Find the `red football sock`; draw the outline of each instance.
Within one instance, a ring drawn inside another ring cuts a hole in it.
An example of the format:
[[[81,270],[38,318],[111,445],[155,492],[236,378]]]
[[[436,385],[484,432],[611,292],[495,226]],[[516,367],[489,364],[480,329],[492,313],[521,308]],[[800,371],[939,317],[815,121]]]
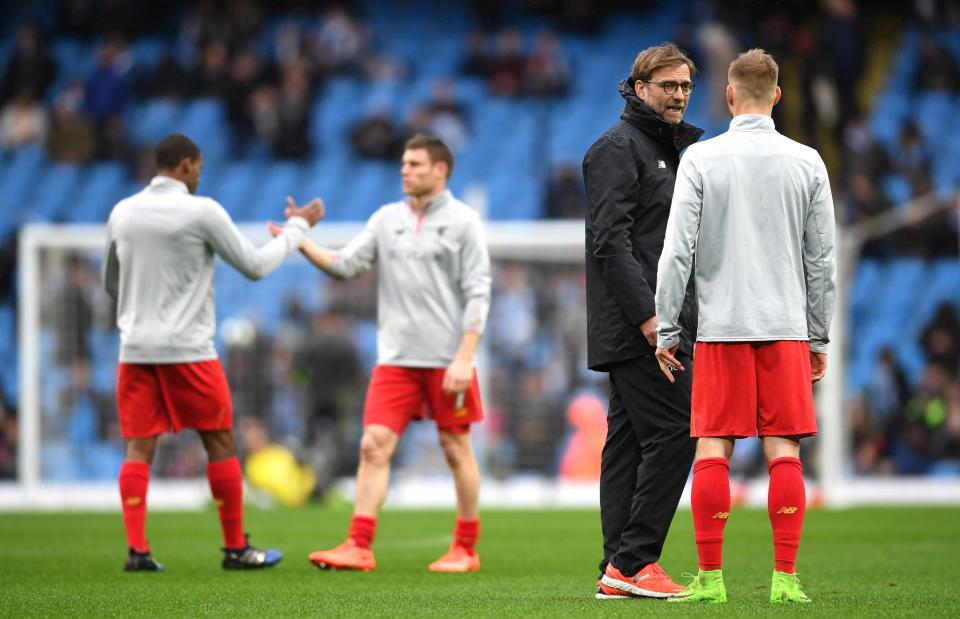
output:
[[[729,517],[731,503],[729,479],[729,462],[724,458],[705,458],[696,461],[693,466],[692,497],[692,511],[700,570],[719,570],[722,566],[723,531]]]
[[[138,552],[149,552],[148,544],[145,536],[146,502],[150,473],[150,465],[143,462],[126,460],[122,464],[118,479],[120,495],[122,502],[122,511],[128,547]]]
[[[479,518],[473,519],[465,519],[457,518],[455,523],[454,542],[466,550],[471,555],[476,554],[476,545],[479,535]]]
[[[242,475],[239,459],[235,456],[226,460],[208,463],[207,475],[212,494],[216,503],[223,533],[224,546],[233,549],[244,548],[247,544],[243,528],[243,510]]]
[[[348,536],[361,548],[370,549],[375,536],[377,522],[377,518],[371,516],[353,515],[349,529]]]
[[[802,465],[799,459],[791,457],[782,457],[770,461],[768,466],[770,475],[768,494],[768,512],[772,527],[775,556],[775,570],[788,573],[794,573],[796,560],[801,534],[806,504],[805,487],[802,472]]]

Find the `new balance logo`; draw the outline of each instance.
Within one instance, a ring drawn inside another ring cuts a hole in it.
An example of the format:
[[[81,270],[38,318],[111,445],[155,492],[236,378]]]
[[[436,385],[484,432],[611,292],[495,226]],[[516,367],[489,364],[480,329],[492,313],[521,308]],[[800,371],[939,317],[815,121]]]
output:
[[[658,160],[657,165],[659,169],[666,169],[667,166],[666,165],[665,161],[661,159],[662,160]]]
[[[725,520],[729,518],[730,513],[728,512],[721,511],[714,514],[711,518],[714,519],[720,519]]]
[[[792,506],[785,506],[778,509],[777,514],[793,514],[798,511],[798,507]]]
[[[143,503],[141,497],[129,497],[125,502],[127,506],[133,507],[138,506]]]

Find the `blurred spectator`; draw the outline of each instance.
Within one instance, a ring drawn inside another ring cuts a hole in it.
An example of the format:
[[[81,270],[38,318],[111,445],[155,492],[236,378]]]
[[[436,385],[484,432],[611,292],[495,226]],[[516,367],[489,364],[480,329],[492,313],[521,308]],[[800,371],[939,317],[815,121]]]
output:
[[[316,485],[316,478],[312,470],[300,464],[290,450],[283,446],[271,443],[265,427],[258,420],[248,417],[242,419],[238,426],[242,449],[245,455],[244,470],[245,478],[254,488],[262,491],[278,502],[289,507],[302,507],[310,496]]]
[[[230,63],[229,74],[224,85],[224,101],[226,106],[227,118],[233,132],[234,154],[239,157],[245,156],[248,147],[255,137],[254,123],[248,108],[250,98],[257,86],[265,80],[267,72],[253,46],[245,46],[238,51]]]
[[[736,59],[739,51],[738,41],[725,22],[705,20],[700,26],[697,33],[697,39],[703,50],[703,60],[702,73],[709,89],[702,92],[697,91],[697,96],[706,98],[709,116],[712,121],[724,124],[728,123],[729,115],[725,95],[728,69],[731,62]]]
[[[48,154],[51,160],[62,163],[88,163],[93,157],[97,146],[92,126],[82,112],[83,84],[77,80],[68,85],[54,103],[51,129],[48,141]]]
[[[381,107],[374,109],[370,115],[353,126],[350,131],[350,142],[355,152],[363,158],[382,159],[390,161],[398,161],[402,155],[404,134],[393,122],[386,108]]]
[[[115,38],[106,41],[100,48],[96,67],[85,83],[85,91],[84,110],[99,129],[109,118],[125,113],[132,96],[132,87],[130,75],[131,60],[123,42]]]
[[[294,385],[305,392],[305,404],[303,412],[305,431],[299,438],[303,451],[303,459],[309,463],[316,474],[321,490],[327,488],[338,476],[353,474],[353,450],[346,449],[348,428],[361,408],[366,379],[356,344],[351,336],[351,323],[344,315],[327,310],[319,313],[312,318],[308,332],[297,342],[291,372]]]
[[[128,138],[126,124],[123,116],[115,115],[107,119],[100,129],[95,155],[96,159],[120,162],[124,164],[132,171],[136,158],[136,152]]]
[[[890,453],[896,473],[902,475],[919,475],[927,473],[940,454],[936,448],[938,436],[944,431],[948,415],[948,394],[954,390],[955,380],[951,384],[951,376],[939,365],[929,365],[921,382],[907,405],[903,415],[896,420],[889,435],[891,440]]]
[[[586,213],[586,201],[581,172],[578,166],[571,164],[563,164],[557,166],[551,175],[546,194],[546,201],[544,211],[547,217],[553,219],[582,219]]]
[[[433,119],[427,104],[418,104],[411,109],[406,122],[401,132],[403,136],[402,142],[418,133],[430,135],[433,131]]]
[[[468,140],[469,132],[469,123],[466,110],[457,98],[454,82],[448,79],[441,79],[433,84],[432,93],[432,99],[425,105],[430,115],[430,129],[429,134],[439,137],[455,151],[462,149]]]
[[[35,25],[26,24],[21,26],[17,34],[16,46],[6,65],[0,85],[0,104],[6,103],[19,93],[25,91],[31,92],[36,99],[43,100],[57,75],[57,66],[45,46],[40,31]]]
[[[926,145],[919,128],[913,122],[907,121],[902,126],[898,139],[897,145],[892,155],[892,167],[900,174],[908,178],[929,169],[929,158]]]
[[[956,27],[960,22],[960,5],[951,0],[913,0],[913,5],[917,15],[922,25],[929,28],[933,28]]]
[[[845,94],[859,83],[863,72],[866,50],[862,21],[859,17],[859,10],[855,0],[825,0],[822,4],[825,13],[821,31],[820,51],[827,54],[830,61],[828,65],[835,92]],[[841,126],[859,111],[857,97],[843,96],[843,104],[837,106]]]
[[[193,86],[193,96],[201,98],[214,99],[221,99],[227,94],[229,76],[228,71],[229,50],[225,42],[221,40],[215,40],[206,44],[202,53],[200,65],[194,73],[192,78]]]
[[[255,134],[259,141],[268,145],[273,145],[279,133],[278,95],[274,86],[263,82],[251,93],[248,103],[248,111]]]
[[[523,48],[523,40],[519,31],[511,29],[505,29],[497,35],[496,51],[491,66],[489,77],[489,85],[491,90],[495,95],[509,97],[520,95],[522,91],[524,70],[526,65],[526,59]]]
[[[849,191],[846,202],[849,213],[849,222],[853,223],[879,215],[891,209],[893,206],[883,193],[879,191],[869,177],[865,174],[857,172],[851,175],[849,179]]]
[[[66,260],[66,271],[64,280],[55,292],[47,309],[49,311],[48,320],[54,329],[56,343],[55,360],[58,365],[67,366],[77,362],[89,364],[91,356],[89,341],[89,334],[93,325],[93,312],[89,290],[91,286],[98,286],[97,275],[84,257],[78,254],[70,254]]]
[[[884,347],[879,354],[876,365],[866,386],[865,399],[868,415],[868,423],[874,432],[882,432],[902,410],[909,396],[910,390],[905,374],[898,364],[892,348]]]
[[[955,60],[951,54],[940,45],[930,38],[924,36],[920,43],[916,68],[914,88],[917,91],[931,91],[949,93],[955,93],[960,85],[960,71]]]
[[[190,75],[182,66],[174,54],[173,50],[168,48],[161,57],[148,80],[144,81],[138,89],[142,96],[157,99],[180,99],[187,94],[190,81]]]
[[[938,307],[934,316],[924,328],[920,338],[920,344],[931,364],[941,367],[952,376],[960,376],[960,317],[956,308],[952,303],[944,302]]]
[[[31,91],[23,88],[0,112],[0,145],[6,150],[15,150],[33,143],[42,143],[46,140],[49,128],[49,123],[45,107],[36,99]]]
[[[607,427],[606,418],[606,408],[602,400],[593,394],[586,394],[578,397],[572,401],[567,409],[567,421],[571,429],[572,433],[561,457],[559,476],[565,481],[588,482],[597,482],[600,478],[600,465]]]
[[[531,54],[527,59],[523,77],[523,90],[526,94],[536,97],[559,97],[567,94],[569,88],[570,70],[556,33],[550,30],[543,30],[536,37]]]
[[[209,42],[215,40],[229,41],[233,34],[231,27],[231,22],[226,19],[219,9],[215,0],[200,0],[185,12],[180,24],[180,37],[182,43],[194,49],[201,49]]]
[[[291,21],[280,25],[276,32],[273,43],[273,61],[282,69],[298,63],[305,59],[305,39],[299,26]]]
[[[490,50],[490,44],[487,36],[482,30],[474,30],[469,33],[466,43],[466,50],[460,65],[460,73],[465,76],[470,77],[488,77],[492,70],[493,60]]]
[[[518,375],[520,391],[513,391],[513,400],[503,402],[508,411],[507,422],[508,434],[513,447],[513,462],[514,472],[553,477],[558,473],[559,444],[565,433],[566,420],[559,412],[562,408],[545,393],[542,376],[537,372],[528,370]]]
[[[505,368],[508,375],[515,379],[520,370],[526,367],[537,329],[537,296],[531,283],[527,269],[519,264],[507,264],[502,266],[494,281],[495,289],[492,296],[491,316],[489,322],[489,340],[491,349],[497,356],[499,365]]]
[[[873,134],[865,116],[859,114],[852,117],[844,130],[843,137],[843,165],[847,168],[844,173],[857,172],[862,173],[869,179],[878,179],[890,169],[890,161],[886,151]]]
[[[345,9],[339,6],[332,6],[324,13],[320,27],[317,33],[314,53],[316,61],[324,73],[357,74],[365,49],[369,43],[369,33],[356,22]]]
[[[57,31],[61,35],[86,38],[92,36],[95,32],[95,23],[98,18],[96,4],[89,0],[65,0],[59,4]]]
[[[279,97],[277,101],[277,131],[272,143],[273,155],[281,159],[305,159],[311,154],[310,131],[312,108],[312,92],[306,70],[303,66],[291,66],[284,72]]]

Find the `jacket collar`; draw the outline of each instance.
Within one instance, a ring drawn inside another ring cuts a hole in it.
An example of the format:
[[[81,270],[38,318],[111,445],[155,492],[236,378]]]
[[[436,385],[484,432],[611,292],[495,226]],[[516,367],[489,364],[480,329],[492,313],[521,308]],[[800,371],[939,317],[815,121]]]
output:
[[[620,81],[619,90],[626,103],[620,118],[641,130],[657,141],[666,144],[672,144],[678,152],[693,144],[703,135],[704,131],[684,121],[676,125],[670,124],[657,114],[647,105],[638,98],[633,88],[633,82],[629,79]]]
[[[775,131],[775,124],[772,117],[759,114],[742,114],[732,118],[729,129],[732,131],[754,131],[771,132]]]
[[[424,215],[429,210],[435,210],[451,201],[453,198],[452,193],[448,188],[446,190],[434,197],[422,207],[419,212]],[[412,200],[406,196],[404,200],[408,206],[412,206]]]
[[[183,182],[169,176],[157,175],[152,178],[148,188],[155,189],[170,189],[184,193],[189,193],[187,186]]]

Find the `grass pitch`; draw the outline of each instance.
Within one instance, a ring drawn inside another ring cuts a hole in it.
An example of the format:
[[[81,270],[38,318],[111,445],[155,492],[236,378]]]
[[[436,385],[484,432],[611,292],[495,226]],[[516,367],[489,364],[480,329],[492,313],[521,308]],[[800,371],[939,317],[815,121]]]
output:
[[[593,511],[485,511],[480,546],[483,570],[474,574],[429,574],[425,566],[447,549],[453,513],[434,511],[387,511],[381,517],[375,549],[379,568],[371,574],[317,571],[305,558],[310,551],[341,542],[350,512],[314,507],[302,510],[248,511],[246,523],[254,544],[279,548],[287,555],[278,567],[260,572],[224,572],[219,566],[219,529],[213,508],[200,513],[153,513],[148,520],[148,532],[155,556],[168,568],[164,574],[122,573],[126,551],[120,514],[0,514],[0,616],[126,616],[138,614],[185,616],[232,614],[268,616],[305,615],[354,618],[376,616],[725,616],[960,616],[960,587],[955,576],[960,547],[960,509],[882,508],[808,512],[799,563],[801,578],[815,604],[784,608],[768,604],[772,560],[771,535],[765,511],[734,510],[727,528],[724,571],[730,601],[726,606],[676,605],[654,600],[593,600],[601,543],[598,514]],[[697,570],[690,511],[680,511],[675,521],[660,564],[674,577]]]

